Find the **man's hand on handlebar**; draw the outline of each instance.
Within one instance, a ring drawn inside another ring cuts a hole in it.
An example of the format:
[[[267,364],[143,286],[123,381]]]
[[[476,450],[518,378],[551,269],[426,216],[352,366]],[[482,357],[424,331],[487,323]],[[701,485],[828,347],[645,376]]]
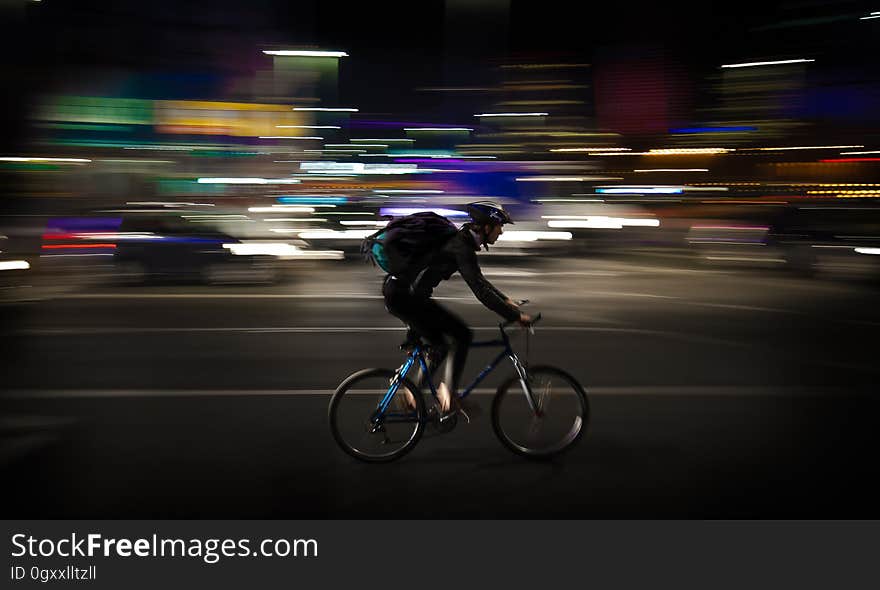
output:
[[[530,327],[533,322],[533,318],[529,315],[524,313],[520,313],[520,316],[517,322],[520,326],[525,327]]]

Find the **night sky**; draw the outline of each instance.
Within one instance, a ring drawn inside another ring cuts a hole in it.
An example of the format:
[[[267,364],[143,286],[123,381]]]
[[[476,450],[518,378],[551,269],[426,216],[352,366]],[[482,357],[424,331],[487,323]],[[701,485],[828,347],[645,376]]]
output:
[[[111,2],[45,0],[37,1],[4,2],[6,30],[2,42],[8,91],[4,99],[7,140],[23,130],[16,123],[34,93],[86,91],[94,71],[117,71],[177,77],[245,76],[269,65],[260,49],[310,46],[348,51],[340,66],[340,100],[373,112],[414,112],[423,106],[416,88],[473,81],[475,64],[527,61],[591,62],[598,52],[617,47],[660,47],[698,79],[725,61],[811,56],[822,59],[824,63],[855,68],[849,76],[878,80],[875,53],[876,21],[858,21],[858,17],[879,7],[866,2],[706,2],[700,3],[534,1],[510,0],[506,20],[498,0],[438,0],[362,2],[247,0],[149,1],[115,0]]]

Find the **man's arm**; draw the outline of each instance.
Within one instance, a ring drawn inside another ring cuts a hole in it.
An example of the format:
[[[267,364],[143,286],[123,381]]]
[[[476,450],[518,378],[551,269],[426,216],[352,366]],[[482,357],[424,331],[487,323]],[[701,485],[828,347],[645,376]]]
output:
[[[479,301],[488,308],[509,321],[521,321],[521,314],[517,307],[502,293],[489,282],[482,273],[477,260],[476,252],[466,245],[456,240],[456,244],[450,244],[457,261],[459,272]]]

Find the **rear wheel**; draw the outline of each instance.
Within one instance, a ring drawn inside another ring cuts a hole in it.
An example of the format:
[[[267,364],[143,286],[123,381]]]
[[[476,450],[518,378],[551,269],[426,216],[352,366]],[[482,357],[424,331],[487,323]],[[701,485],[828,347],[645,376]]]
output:
[[[328,411],[330,428],[335,440],[344,451],[359,460],[370,462],[388,462],[398,459],[415,447],[423,433],[425,421],[424,401],[418,389],[407,379],[403,380],[384,411],[380,413],[381,405],[396,375],[395,371],[384,369],[365,369],[350,376],[339,386],[331,399]]]
[[[518,376],[511,377],[499,387],[492,406],[492,422],[494,431],[502,443],[513,452],[531,458],[548,458],[568,450],[580,440],[589,423],[589,407],[586,395],[581,385],[570,375],[559,369],[546,366],[537,366],[529,369],[529,380],[537,408],[537,412],[530,407],[525,391]]]

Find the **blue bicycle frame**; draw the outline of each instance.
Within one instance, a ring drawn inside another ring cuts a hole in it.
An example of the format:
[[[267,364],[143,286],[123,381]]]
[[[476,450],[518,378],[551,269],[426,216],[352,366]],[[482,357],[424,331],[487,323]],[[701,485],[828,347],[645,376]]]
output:
[[[496,347],[504,348],[499,353],[477,376],[458,397],[465,398],[499,365],[505,356],[510,359],[516,371],[530,407],[537,415],[541,414],[536,402],[528,379],[527,370],[511,347],[509,337],[504,330],[504,324],[500,324],[499,328],[501,333],[501,339],[478,342],[474,342],[470,345],[475,348]],[[427,380],[428,385],[433,396],[437,398],[437,392],[434,386],[432,377],[427,365],[422,345],[416,344],[404,363],[398,370],[388,390],[373,415],[373,422],[388,421],[412,421],[413,413],[404,414],[386,413],[387,408],[399,388],[402,381],[417,362]]]

